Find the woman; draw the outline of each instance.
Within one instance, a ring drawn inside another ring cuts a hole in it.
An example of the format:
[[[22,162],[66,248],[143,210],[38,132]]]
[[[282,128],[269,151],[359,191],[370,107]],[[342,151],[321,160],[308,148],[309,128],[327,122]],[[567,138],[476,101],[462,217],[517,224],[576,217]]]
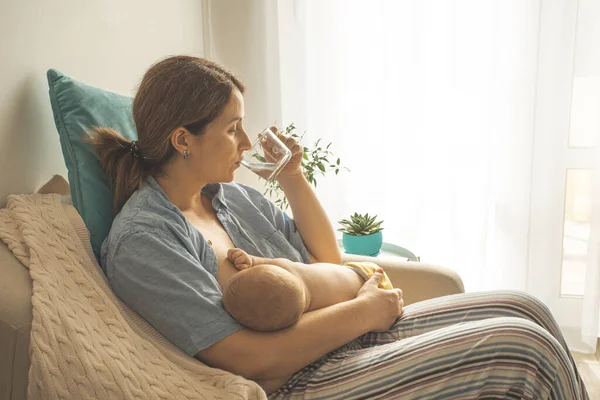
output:
[[[178,55],[152,65],[143,78],[133,104],[133,114],[140,141],[130,142],[108,129],[95,129],[94,142],[115,196],[116,217],[101,252],[101,263],[116,294],[179,348],[207,364],[257,381],[272,398],[370,399],[375,398],[469,398],[588,399],[585,388],[555,322],[547,308],[529,295],[511,292],[457,295],[414,304],[403,309],[401,290],[378,290],[375,277],[364,284],[355,299],[307,313],[293,327],[269,334],[245,330],[222,307],[222,289],[237,271],[227,259],[227,249],[236,247],[263,257],[282,257],[295,261],[340,263],[341,259],[331,224],[301,171],[302,148],[294,139],[278,133],[294,156],[277,178],[293,209],[293,221],[254,189],[231,182],[244,152],[251,146],[243,125],[244,113],[243,84],[222,67],[203,59]]]

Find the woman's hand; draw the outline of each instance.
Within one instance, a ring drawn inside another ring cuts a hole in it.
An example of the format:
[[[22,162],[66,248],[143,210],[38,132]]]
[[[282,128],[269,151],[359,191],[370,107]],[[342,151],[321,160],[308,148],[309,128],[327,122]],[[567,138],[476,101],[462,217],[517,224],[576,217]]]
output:
[[[373,319],[373,324],[371,330],[381,332],[387,331],[393,325],[397,318],[403,314],[403,307],[404,303],[401,289],[394,289],[390,290],[380,289],[378,286],[383,276],[381,267],[370,279],[366,281],[357,294],[357,299],[363,300],[369,309]]]
[[[290,159],[284,168],[280,172],[278,175],[278,178],[287,176],[291,176],[303,173],[301,167],[303,156],[303,148],[301,144],[293,137],[280,132],[275,126],[270,128],[276,135],[286,146],[290,150],[292,154]]]

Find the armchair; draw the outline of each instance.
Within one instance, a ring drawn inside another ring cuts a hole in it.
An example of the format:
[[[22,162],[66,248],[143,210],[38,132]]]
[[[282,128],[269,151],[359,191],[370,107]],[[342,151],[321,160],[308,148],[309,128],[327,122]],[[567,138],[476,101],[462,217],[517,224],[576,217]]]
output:
[[[0,241],[0,400],[19,400],[26,399],[30,362],[29,353],[30,335],[32,323],[32,282],[27,268],[18,261],[4,243]],[[388,258],[374,258],[344,254],[344,261],[372,261],[382,266],[386,271],[393,284],[403,290],[406,305],[426,299],[463,292],[464,288],[460,277],[454,272],[446,268],[415,262],[405,262]]]

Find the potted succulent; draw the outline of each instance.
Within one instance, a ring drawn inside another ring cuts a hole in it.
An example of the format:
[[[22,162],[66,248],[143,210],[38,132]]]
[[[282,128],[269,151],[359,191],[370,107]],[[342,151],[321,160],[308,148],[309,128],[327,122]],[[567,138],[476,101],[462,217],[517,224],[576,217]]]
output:
[[[351,220],[343,219],[338,222],[343,226],[337,230],[343,232],[342,243],[346,253],[371,256],[375,256],[380,253],[383,241],[382,236],[382,229],[381,225],[384,221],[377,221],[377,216],[369,216],[369,214],[362,215],[355,212],[349,219]]]

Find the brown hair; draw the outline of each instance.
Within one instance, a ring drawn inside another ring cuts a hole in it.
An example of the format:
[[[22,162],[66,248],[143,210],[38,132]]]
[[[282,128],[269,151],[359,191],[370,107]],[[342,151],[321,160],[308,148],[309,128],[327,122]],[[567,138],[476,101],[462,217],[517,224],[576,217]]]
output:
[[[137,144],[128,140],[109,128],[95,127],[90,134],[90,140],[98,154],[104,171],[113,193],[113,204],[115,213],[119,212],[127,200],[149,175],[160,174],[164,165],[175,155],[175,150],[170,141],[170,134],[179,127],[184,127],[196,136],[202,134],[205,127],[219,115],[229,100],[234,87],[243,93],[244,85],[229,72],[217,64],[202,58],[187,56],[173,56],[158,62],[151,66],[142,79],[133,102],[132,113],[138,136]]]
[[[298,321],[306,309],[306,300],[302,282],[295,276],[286,270],[277,266],[267,264],[254,266],[236,273],[231,279],[223,294],[223,304],[226,311],[240,323],[251,329],[259,331],[275,331],[289,327]]]

